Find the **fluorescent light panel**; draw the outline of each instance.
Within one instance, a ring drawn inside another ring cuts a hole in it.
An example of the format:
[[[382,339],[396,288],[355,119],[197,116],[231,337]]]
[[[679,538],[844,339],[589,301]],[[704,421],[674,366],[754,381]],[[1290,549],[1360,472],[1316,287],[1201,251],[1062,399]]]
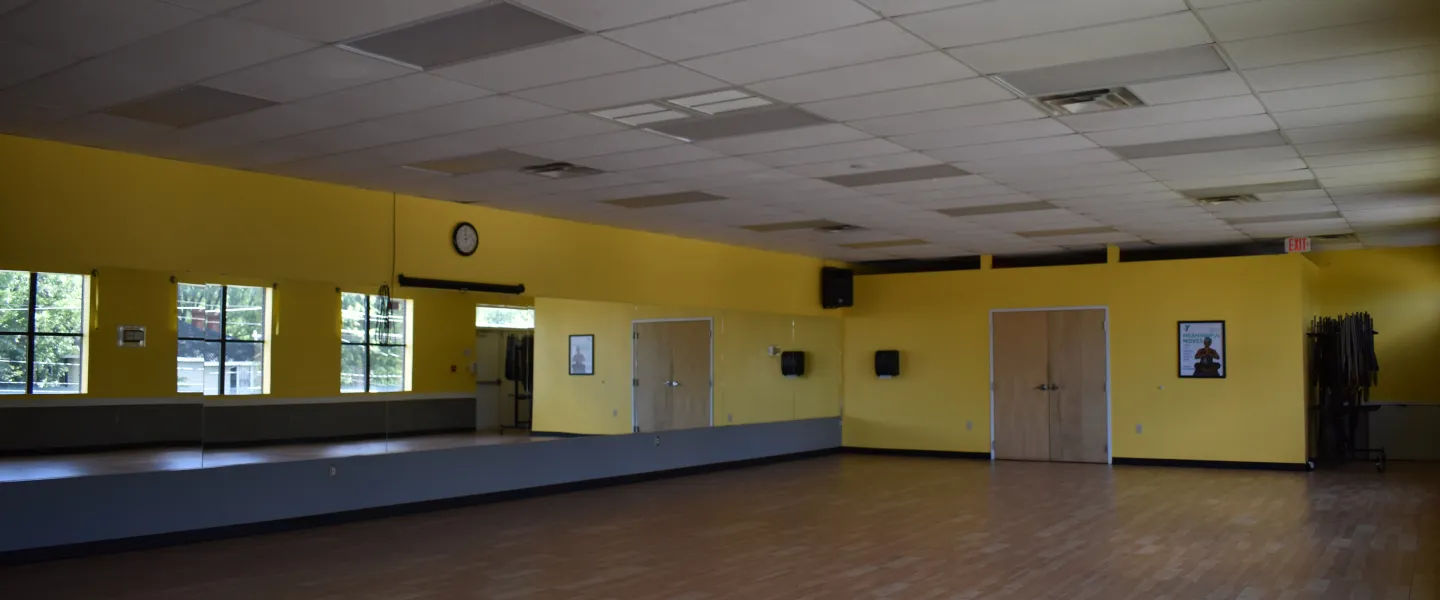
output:
[[[732,89],[692,96],[664,100],[669,103],[710,115],[773,104],[770,100],[758,97],[737,89]]]
[[[1099,227],[1073,228],[1066,229],[1044,230],[1017,232],[1017,235],[1028,238],[1040,238],[1074,236],[1099,234],[1118,233],[1114,227],[1103,226]]]
[[[671,136],[693,141],[713,139],[783,130],[829,123],[829,121],[794,108],[783,107],[774,109],[723,115],[707,118],[700,118],[660,123],[649,128]]]
[[[582,34],[581,30],[506,3],[495,3],[359,39],[342,46],[397,62],[427,69],[481,58]]]
[[[1211,45],[1200,45],[1157,52],[1090,61],[1001,74],[995,77],[1002,83],[1030,96],[1097,88],[1226,71],[1230,68]]]
[[[1311,179],[1303,180],[1241,186],[1180,190],[1181,194],[1194,199],[1201,199],[1232,196],[1250,196],[1271,193],[1312,190],[1321,189],[1318,181]]]
[[[635,126],[657,122],[687,118],[691,115],[653,103],[645,103],[636,105],[625,106],[592,112],[592,115]]]
[[[1340,211],[1325,211],[1310,213],[1277,215],[1228,218],[1223,220],[1233,225],[1240,224],[1251,224],[1276,223],[1342,218]]]
[[[1124,160],[1217,152],[1266,147],[1286,146],[1287,142],[1279,132],[1271,131],[1259,133],[1225,136],[1126,146],[1112,146],[1107,148]]]
[[[848,244],[842,244],[841,247],[853,249],[869,249],[910,246],[926,245],[931,242],[919,239],[902,239],[898,240],[894,240],[854,243]]]
[[[703,192],[690,191],[674,193],[625,198],[604,201],[604,203],[625,208],[638,209],[650,208],[722,200],[726,199],[724,197]]]
[[[1039,202],[1015,203],[966,207],[938,210],[939,213],[954,217],[960,217],[1016,213],[1057,209],[1055,205],[1043,201]]]
[[[752,231],[764,233],[769,232],[786,231],[806,229],[817,229],[842,226],[843,223],[822,219],[812,220],[788,222],[743,226],[740,228]]]

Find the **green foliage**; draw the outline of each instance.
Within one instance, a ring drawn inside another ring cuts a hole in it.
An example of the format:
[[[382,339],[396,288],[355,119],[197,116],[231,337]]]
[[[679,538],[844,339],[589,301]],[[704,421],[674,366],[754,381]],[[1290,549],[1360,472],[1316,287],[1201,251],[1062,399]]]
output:
[[[341,299],[342,320],[341,389],[346,392],[365,392],[367,374],[370,392],[390,392],[403,390],[405,329],[405,301],[392,298],[387,312],[381,297],[352,293],[343,293]]]
[[[84,328],[84,279],[82,275],[41,273],[35,275],[35,308],[31,310],[30,301],[31,273],[16,271],[0,271],[0,333],[0,367],[0,393],[24,393],[29,351],[29,333],[33,317],[34,332],[67,335],[53,336],[36,336],[34,347],[34,366],[35,392],[78,392],[78,372]]]

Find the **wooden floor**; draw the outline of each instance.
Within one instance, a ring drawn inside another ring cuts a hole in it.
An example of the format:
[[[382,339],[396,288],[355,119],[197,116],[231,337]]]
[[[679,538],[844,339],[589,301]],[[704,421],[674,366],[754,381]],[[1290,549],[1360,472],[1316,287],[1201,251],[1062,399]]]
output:
[[[1440,465],[1392,464],[1391,472],[1287,473],[1126,467],[844,455],[332,527],[0,569],[0,597],[7,600],[104,598],[121,600],[450,599],[700,599],[788,600],[811,598],[1055,599],[1436,600],[1440,559]]]
[[[500,434],[491,432],[423,435],[337,442],[251,446],[236,448],[154,448],[86,453],[9,457],[0,458],[0,483],[44,479],[141,472],[181,470],[249,464],[440,449],[480,445],[492,445],[554,440],[559,438],[532,437],[523,433]]]

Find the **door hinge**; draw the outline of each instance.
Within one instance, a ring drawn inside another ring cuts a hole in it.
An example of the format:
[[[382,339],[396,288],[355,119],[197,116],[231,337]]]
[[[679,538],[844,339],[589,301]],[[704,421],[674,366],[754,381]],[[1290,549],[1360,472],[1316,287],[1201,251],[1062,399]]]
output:
[[[639,429],[638,425],[634,425],[636,426],[633,426],[633,432],[637,432],[636,433],[640,432],[640,427]]]
[[[639,336],[638,330],[637,332],[633,332],[632,337],[633,335],[633,339],[637,340],[640,339],[640,334]]]
[[[636,379],[632,379],[632,386],[634,387],[638,387],[639,381],[638,383],[638,378]]]

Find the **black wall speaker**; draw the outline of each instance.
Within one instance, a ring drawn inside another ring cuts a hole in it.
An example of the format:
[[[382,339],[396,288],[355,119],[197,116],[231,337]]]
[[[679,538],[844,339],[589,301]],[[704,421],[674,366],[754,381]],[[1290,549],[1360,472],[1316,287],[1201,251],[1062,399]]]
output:
[[[875,372],[878,377],[894,377],[900,375],[900,354],[898,350],[879,350],[875,352]]]
[[[854,274],[853,270],[834,267],[823,267],[821,274],[821,301],[822,307],[828,309],[848,307],[853,306],[853,282]]]
[[[802,351],[784,351],[781,355],[781,367],[783,376],[794,377],[803,376],[805,372],[805,353]]]

